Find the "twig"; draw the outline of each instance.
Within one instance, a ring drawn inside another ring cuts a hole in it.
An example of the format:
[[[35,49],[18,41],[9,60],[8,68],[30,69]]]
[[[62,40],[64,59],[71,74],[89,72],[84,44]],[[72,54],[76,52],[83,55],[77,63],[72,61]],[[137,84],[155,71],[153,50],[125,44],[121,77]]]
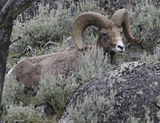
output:
[[[21,39],[23,38],[19,37],[18,38],[12,41],[11,42],[12,45],[14,43]]]
[[[20,122],[24,123],[26,121],[22,120],[14,120],[14,123],[20,123]]]
[[[53,41],[49,41],[44,45],[43,49],[44,48],[49,45],[49,44],[58,46],[58,43],[52,42]]]
[[[32,54],[32,55],[36,53],[36,51],[34,51],[34,50],[31,46],[27,46],[22,53],[21,53],[17,55],[12,56],[12,58],[19,58],[27,53],[27,51],[29,51],[30,50]]]

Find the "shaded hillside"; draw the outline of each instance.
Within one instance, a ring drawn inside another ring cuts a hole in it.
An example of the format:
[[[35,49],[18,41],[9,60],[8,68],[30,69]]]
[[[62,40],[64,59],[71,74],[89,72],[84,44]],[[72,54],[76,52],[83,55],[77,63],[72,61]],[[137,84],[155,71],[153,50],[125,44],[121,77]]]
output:
[[[84,100],[87,95],[88,98],[104,97],[105,99],[104,111],[101,115],[101,119],[97,120],[102,123],[103,121],[103,117],[107,115],[108,111],[112,108],[112,112],[113,114],[109,116],[108,120],[105,122],[110,123],[114,123],[129,122],[129,119],[134,118],[134,119],[138,119],[140,122],[153,121],[154,123],[158,123],[159,121],[157,113],[158,112],[160,107],[159,106],[157,98],[159,96],[160,92],[160,63],[154,63],[150,64],[134,62],[129,62],[131,63],[125,63],[118,66],[104,73],[92,81],[79,88],[74,94],[71,98],[67,106],[68,107],[74,107],[74,109],[78,106],[80,105],[76,103],[79,102],[83,103]],[[68,113],[65,112],[60,122],[61,123],[72,123],[72,120],[69,120]],[[114,101],[113,101],[110,106],[107,100],[110,99],[110,96],[113,91],[111,90],[116,90],[116,93],[114,97]],[[80,118],[83,119],[83,117]]]
[[[77,7],[73,9],[77,10],[76,9],[78,6],[81,10],[82,8],[80,7],[82,7],[80,3],[87,1],[93,1],[91,0],[60,0],[62,1],[54,0],[37,0],[35,3],[22,14],[22,20],[24,20],[31,17],[35,16],[38,12],[39,5],[44,5],[44,6],[48,5],[49,6],[49,10],[53,10],[51,9],[57,10],[60,3],[62,4],[63,8],[70,8],[74,7],[72,6]],[[113,13],[116,10],[122,8],[127,8],[133,6],[131,7],[136,7],[137,5],[140,1],[138,0],[99,0],[97,1],[95,0],[95,2],[99,7],[104,8],[105,11]],[[152,1],[156,6],[160,6],[160,0],[152,0]]]

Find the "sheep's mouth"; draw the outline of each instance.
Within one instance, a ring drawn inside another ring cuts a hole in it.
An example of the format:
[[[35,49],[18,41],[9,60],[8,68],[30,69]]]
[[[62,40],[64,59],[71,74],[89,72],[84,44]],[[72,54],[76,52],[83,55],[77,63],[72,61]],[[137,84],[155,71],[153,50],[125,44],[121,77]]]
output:
[[[124,50],[116,50],[116,48],[115,48],[110,51],[112,51],[119,54],[122,54],[126,51]]]
[[[125,51],[119,51],[116,53],[121,54]]]
[[[119,52],[115,52],[120,55],[125,55],[126,53],[126,51],[117,51]]]
[[[121,54],[125,52],[123,49],[122,51],[118,51],[117,53]]]

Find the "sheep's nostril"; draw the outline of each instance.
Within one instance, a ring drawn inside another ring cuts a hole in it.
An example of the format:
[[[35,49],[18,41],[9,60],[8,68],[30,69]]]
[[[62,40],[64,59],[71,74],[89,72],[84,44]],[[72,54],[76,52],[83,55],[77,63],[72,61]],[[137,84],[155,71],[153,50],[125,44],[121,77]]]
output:
[[[119,45],[118,44],[118,49],[119,47],[122,51],[124,47]]]

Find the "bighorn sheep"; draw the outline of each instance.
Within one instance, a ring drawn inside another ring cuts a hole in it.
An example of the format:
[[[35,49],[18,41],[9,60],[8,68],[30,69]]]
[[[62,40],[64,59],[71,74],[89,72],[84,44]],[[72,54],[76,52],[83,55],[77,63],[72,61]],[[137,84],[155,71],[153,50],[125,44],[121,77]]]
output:
[[[131,33],[129,21],[128,14],[126,9],[121,9],[116,11],[112,17],[112,20],[110,20],[106,19],[106,17],[98,13],[94,12],[87,12],[83,13],[79,16],[78,16],[73,25],[72,32],[73,41],[75,42],[76,47],[74,46],[69,47],[63,51],[46,55],[36,57],[28,58],[22,60],[16,65],[15,65],[9,73],[11,73],[16,76],[16,79],[22,82],[28,87],[37,86],[38,83],[40,79],[40,74],[43,73],[56,74],[63,73],[61,74],[66,74],[75,67],[75,65],[84,52],[88,49],[90,49],[90,46],[86,45],[85,47],[83,44],[82,36],[84,31],[87,27],[92,25],[98,27],[99,32],[98,37],[96,41],[97,48],[103,48],[105,54],[107,51],[111,56],[111,62],[114,63],[115,61],[115,54],[116,52],[120,53],[126,50],[122,40],[122,34],[121,36],[122,28],[126,38],[127,38],[129,42],[133,45],[139,44],[142,41],[134,38]]]
[[[73,26],[72,33],[73,40],[75,43],[78,49],[83,49],[83,45],[82,36],[83,33],[86,28],[87,27],[92,25],[98,27],[99,31],[98,37],[96,41],[97,48],[98,47],[102,47],[105,53],[107,52],[110,53],[111,57],[111,62],[114,63],[115,63],[115,54],[116,52],[120,53],[126,50],[122,40],[122,36],[121,33],[123,29],[123,31],[125,36],[131,44],[132,45],[137,45],[141,43],[141,40],[139,39],[135,39],[132,35],[130,28],[129,18],[128,17],[128,13],[126,9],[120,9],[115,12],[112,17],[112,20],[110,20],[106,19],[106,17],[98,13],[92,12],[86,12],[80,15],[75,21]]]

